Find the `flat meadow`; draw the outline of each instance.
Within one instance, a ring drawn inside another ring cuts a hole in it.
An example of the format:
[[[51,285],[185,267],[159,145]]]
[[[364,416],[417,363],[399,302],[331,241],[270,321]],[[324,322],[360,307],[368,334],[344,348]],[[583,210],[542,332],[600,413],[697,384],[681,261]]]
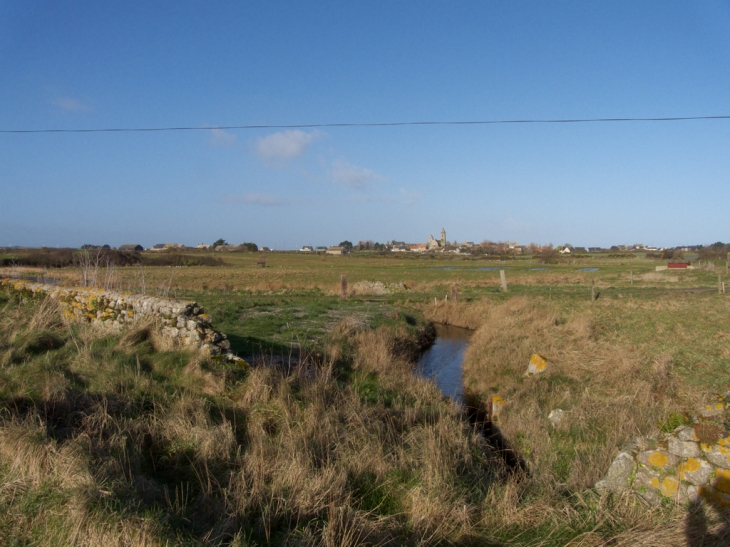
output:
[[[621,447],[632,438],[668,431],[688,421],[699,405],[730,389],[730,300],[718,291],[718,275],[725,277],[725,263],[696,263],[696,269],[655,271],[666,262],[635,255],[562,257],[554,264],[542,264],[536,257],[474,258],[470,256],[356,253],[342,257],[275,251],[271,253],[213,253],[222,265],[113,267],[97,275],[112,288],[198,300],[251,368],[240,369],[193,354],[160,338],[148,324],[116,335],[64,323],[52,302],[30,302],[2,294],[3,326],[0,336],[0,387],[4,419],[0,432],[0,540],[19,544],[128,545],[725,545],[730,528],[727,514],[708,509],[698,520],[674,503],[650,508],[633,496],[600,496],[592,489]],[[430,338],[430,322],[453,324],[474,330],[462,369],[467,401],[476,407],[499,395],[506,404],[493,425],[525,466],[511,468],[455,403],[443,397],[431,381],[412,374],[414,362]],[[15,267],[0,272],[55,278],[66,284],[77,284],[82,273],[75,267],[40,269]],[[522,377],[532,352],[548,358],[548,369],[538,377]],[[555,409],[564,410],[566,419],[554,427],[547,417]],[[351,295],[341,299],[341,275],[346,277]],[[375,290],[359,282],[379,282],[392,290]],[[500,270],[505,270],[508,292],[501,289]]]

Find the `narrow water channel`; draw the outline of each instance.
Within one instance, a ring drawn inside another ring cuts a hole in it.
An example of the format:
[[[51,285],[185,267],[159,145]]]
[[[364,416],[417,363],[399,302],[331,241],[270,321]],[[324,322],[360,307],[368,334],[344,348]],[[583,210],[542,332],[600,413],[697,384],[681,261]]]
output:
[[[444,395],[448,396],[457,401],[462,402],[463,391],[462,366],[464,354],[469,344],[469,340],[473,331],[466,329],[449,325],[435,324],[437,338],[432,346],[423,354],[418,363],[417,372],[434,380]]]

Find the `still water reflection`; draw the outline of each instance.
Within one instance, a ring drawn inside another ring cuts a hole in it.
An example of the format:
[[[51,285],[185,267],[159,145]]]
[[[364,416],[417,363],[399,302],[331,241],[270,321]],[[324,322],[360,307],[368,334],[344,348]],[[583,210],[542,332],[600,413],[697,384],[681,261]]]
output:
[[[462,364],[465,351],[468,346],[472,330],[447,325],[435,324],[437,337],[433,345],[424,353],[419,361],[417,370],[420,374],[433,379],[444,394],[461,402],[463,393],[462,370]]]

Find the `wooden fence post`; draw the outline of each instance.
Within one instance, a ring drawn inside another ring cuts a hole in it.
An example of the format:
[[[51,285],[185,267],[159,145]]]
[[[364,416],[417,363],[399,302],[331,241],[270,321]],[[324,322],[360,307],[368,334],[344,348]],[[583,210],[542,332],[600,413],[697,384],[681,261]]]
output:
[[[506,279],[506,275],[504,270],[500,270],[501,287],[503,292],[508,292],[507,284]]]
[[[595,301],[596,300],[595,289],[595,280],[592,280],[591,291],[591,301]]]
[[[718,294],[722,294],[722,279],[720,274],[718,274]]]
[[[347,299],[348,295],[348,290],[347,279],[345,275],[341,275],[341,299]]]
[[[633,285],[633,271],[630,271],[630,285]]]
[[[452,284],[451,289],[451,293],[452,301],[457,301],[457,286],[456,284]]]

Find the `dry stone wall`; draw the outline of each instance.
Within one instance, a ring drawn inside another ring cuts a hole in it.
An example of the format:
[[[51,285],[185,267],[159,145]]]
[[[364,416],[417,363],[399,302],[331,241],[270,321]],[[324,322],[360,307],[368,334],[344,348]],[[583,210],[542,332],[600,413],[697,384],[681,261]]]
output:
[[[613,460],[605,478],[594,485],[598,491],[619,493],[632,491],[651,504],[658,504],[666,500],[673,500],[680,503],[688,503],[704,501],[715,506],[730,506],[730,434],[725,425],[725,419],[730,408],[730,392],[711,404],[705,405],[693,419],[694,424],[678,426],[673,432],[653,438],[638,438],[626,445]]]
[[[152,320],[158,326],[160,334],[180,342],[184,346],[195,347],[206,353],[213,355],[229,355],[230,345],[225,334],[219,332],[213,329],[210,318],[196,302],[85,287],[64,287],[18,279],[7,279],[0,279],[0,289],[32,297],[51,297],[61,304],[64,316],[69,320],[85,322],[111,329],[118,330],[125,328],[143,319]]]

